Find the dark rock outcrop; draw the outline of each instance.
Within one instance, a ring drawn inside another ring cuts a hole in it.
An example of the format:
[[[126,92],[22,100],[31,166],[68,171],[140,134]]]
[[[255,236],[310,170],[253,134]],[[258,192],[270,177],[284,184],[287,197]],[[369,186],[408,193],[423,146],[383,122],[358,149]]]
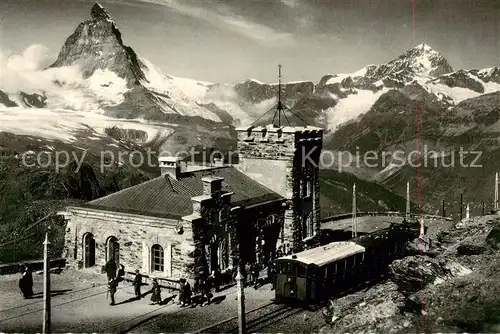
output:
[[[40,108],[44,108],[46,106],[46,102],[47,98],[45,96],[35,93],[31,94],[29,94],[22,92],[21,91],[20,96],[22,99],[24,104],[28,107]]]
[[[278,97],[278,84],[266,84],[258,82],[254,80],[246,80],[245,82],[236,84],[233,88],[236,93],[246,102],[250,102],[255,104]],[[292,105],[297,101],[304,97],[310,96],[314,90],[314,84],[308,80],[303,82],[291,83],[282,84],[281,95],[282,100],[286,103]]]
[[[436,82],[444,84],[450,87],[457,87],[466,88],[479,93],[484,93],[484,86],[478,81],[473,78],[468,72],[463,70],[458,71],[450,74],[444,75],[439,77]]]
[[[10,100],[8,95],[2,91],[0,89],[0,104],[2,104],[6,107],[16,107],[18,106],[14,101]]]

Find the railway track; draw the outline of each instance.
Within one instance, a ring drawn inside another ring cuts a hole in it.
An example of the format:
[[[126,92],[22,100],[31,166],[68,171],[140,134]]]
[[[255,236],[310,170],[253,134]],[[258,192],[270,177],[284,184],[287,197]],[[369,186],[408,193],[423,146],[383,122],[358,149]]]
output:
[[[273,302],[270,303],[246,312],[246,331],[251,332],[261,332],[265,331],[264,329],[271,325],[303,311],[302,309],[298,309],[290,306],[277,304]],[[196,334],[207,333],[238,333],[238,317],[236,316],[227,319],[212,326],[203,328],[195,332]]]

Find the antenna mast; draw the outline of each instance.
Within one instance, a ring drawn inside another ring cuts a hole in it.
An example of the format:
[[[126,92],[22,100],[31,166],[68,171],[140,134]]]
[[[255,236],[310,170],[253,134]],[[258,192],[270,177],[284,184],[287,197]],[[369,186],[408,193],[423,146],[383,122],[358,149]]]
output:
[[[280,63],[278,66],[279,73],[278,82],[278,103],[277,107],[278,115],[278,127],[282,126],[281,125],[281,114],[283,107],[281,101],[281,78],[282,80],[281,73],[281,69],[282,65]]]
[[[272,126],[276,126],[274,123],[277,115],[278,121],[277,127],[281,127],[281,114],[282,112],[285,119],[289,126],[292,126],[285,112],[286,109],[288,111],[307,126],[310,125],[298,115],[295,113],[288,107],[283,103],[281,95],[282,81],[282,77],[281,70],[282,66],[280,63],[278,66],[278,101],[276,105],[275,105],[251,124],[253,126],[261,119],[269,113],[275,111],[272,120]]]

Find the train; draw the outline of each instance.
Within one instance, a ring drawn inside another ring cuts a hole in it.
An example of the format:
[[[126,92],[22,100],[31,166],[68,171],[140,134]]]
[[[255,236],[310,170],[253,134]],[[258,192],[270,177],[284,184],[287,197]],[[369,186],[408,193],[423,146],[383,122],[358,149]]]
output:
[[[298,304],[310,306],[318,303],[376,279],[384,276],[388,271],[389,264],[396,259],[404,257],[407,242],[414,239],[419,234],[416,228],[394,224],[388,228],[345,241],[336,241],[294,254],[278,258],[276,262],[276,272],[275,303]]]

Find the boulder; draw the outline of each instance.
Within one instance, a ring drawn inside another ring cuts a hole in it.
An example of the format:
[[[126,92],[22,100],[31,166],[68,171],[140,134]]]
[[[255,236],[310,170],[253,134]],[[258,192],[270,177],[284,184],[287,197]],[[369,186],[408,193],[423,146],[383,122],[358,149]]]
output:
[[[468,274],[472,271],[455,262],[437,259],[426,256],[411,256],[403,259],[394,261],[390,266],[390,272],[392,280],[397,284],[401,292],[408,295],[423,289],[430,284],[439,284],[451,278]]]
[[[481,245],[467,244],[463,244],[457,247],[457,256],[466,255],[478,255],[484,253],[487,249],[487,247]]]

